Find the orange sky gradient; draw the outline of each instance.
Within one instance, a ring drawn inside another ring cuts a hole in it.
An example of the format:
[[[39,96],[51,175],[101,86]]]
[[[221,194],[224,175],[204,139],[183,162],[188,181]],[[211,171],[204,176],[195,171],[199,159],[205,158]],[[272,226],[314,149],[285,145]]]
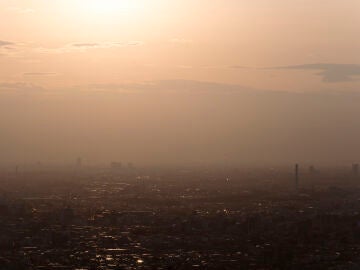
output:
[[[97,83],[113,84],[117,83],[180,79],[218,82],[244,85],[259,88],[289,90],[305,90],[334,88],[340,85],[324,84],[316,71],[263,70],[258,68],[320,63],[360,64],[358,29],[360,22],[360,2],[356,0],[342,0],[322,1],[300,0],[293,1],[279,0],[275,1],[259,0],[255,1],[235,0],[164,1],[160,0],[147,1],[143,0],[58,0],[46,1],[38,0],[12,1],[3,0],[0,4],[0,14],[3,23],[0,24],[0,40],[13,43],[7,46],[1,46],[0,69],[2,82],[25,82],[52,88],[72,88],[76,86]],[[358,81],[342,82],[341,88],[354,89],[360,85]],[[90,46],[73,46],[77,44]]]
[[[327,163],[331,164],[360,162],[360,134],[360,40],[359,36],[360,14],[360,0],[132,0],[0,0],[0,164],[10,164],[44,162],[71,163],[81,156],[86,164],[116,161],[131,161],[141,164],[202,164],[209,163],[234,164]]]

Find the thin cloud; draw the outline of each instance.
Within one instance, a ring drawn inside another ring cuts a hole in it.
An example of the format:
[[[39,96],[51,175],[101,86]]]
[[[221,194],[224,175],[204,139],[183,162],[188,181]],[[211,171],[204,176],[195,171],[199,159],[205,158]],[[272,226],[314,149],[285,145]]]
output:
[[[205,69],[227,69],[230,67],[227,65],[206,65],[204,66],[200,66],[200,68]]]
[[[90,48],[94,47],[98,47],[101,45],[98,43],[74,43],[76,44],[72,44],[72,46],[77,47],[83,48],[83,47],[87,48],[91,47]]]
[[[355,81],[355,77],[360,76],[360,65],[354,64],[344,64],[322,63],[315,64],[295,65],[290,66],[276,67],[264,68],[267,69],[271,69],[294,70],[318,70],[322,72],[315,74],[321,76],[323,81],[328,83],[345,82]]]
[[[88,50],[95,49],[105,49],[125,47],[138,46],[140,46],[144,44],[140,41],[132,41],[130,42],[104,42],[100,43],[92,42],[78,43],[74,43],[68,44],[62,47],[56,48],[37,48],[37,51],[43,53],[56,53],[60,54],[63,53],[80,52],[84,52]]]
[[[128,43],[124,45],[126,46],[139,46],[143,45],[143,42],[139,41],[133,41],[132,42],[128,42]],[[119,43],[123,45],[125,44]]]
[[[57,75],[57,73],[51,72],[26,72],[28,73],[23,73],[24,76],[53,76]]]
[[[0,41],[0,47],[4,47],[11,46],[16,45],[14,44],[16,43],[7,41],[1,40]]]
[[[200,81],[188,80],[162,80],[158,81],[151,81],[139,83],[115,84],[94,84],[86,86],[86,89],[92,91],[114,92],[135,91],[142,91],[147,92],[151,91],[172,92],[250,92],[254,90],[254,89],[245,86],[229,84],[221,83]]]
[[[10,41],[0,40],[0,56],[6,57],[13,56],[17,55],[18,54],[20,50],[19,49],[19,44]]]
[[[0,40],[0,55],[6,57],[13,57],[26,56],[24,55],[32,50],[32,44],[28,42],[16,42],[4,40]]]
[[[42,92],[46,90],[43,87],[36,85],[28,83],[20,82],[16,82],[12,83],[0,83],[0,92],[20,93],[27,93]]]

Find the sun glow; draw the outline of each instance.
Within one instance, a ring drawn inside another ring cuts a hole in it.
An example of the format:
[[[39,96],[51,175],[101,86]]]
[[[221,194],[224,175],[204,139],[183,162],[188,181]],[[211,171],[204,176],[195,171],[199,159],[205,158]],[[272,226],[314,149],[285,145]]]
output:
[[[103,17],[110,16],[114,16],[124,14],[135,14],[144,7],[144,1],[140,0],[76,0],[77,5],[76,9],[83,15],[90,17],[94,17],[99,16]]]

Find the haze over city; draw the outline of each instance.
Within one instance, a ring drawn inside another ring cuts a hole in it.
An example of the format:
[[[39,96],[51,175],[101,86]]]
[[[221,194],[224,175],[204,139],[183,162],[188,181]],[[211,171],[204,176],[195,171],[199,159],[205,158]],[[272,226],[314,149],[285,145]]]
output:
[[[60,0],[0,0],[0,270],[183,270],[194,269],[217,270],[360,270],[360,36],[360,0]]]

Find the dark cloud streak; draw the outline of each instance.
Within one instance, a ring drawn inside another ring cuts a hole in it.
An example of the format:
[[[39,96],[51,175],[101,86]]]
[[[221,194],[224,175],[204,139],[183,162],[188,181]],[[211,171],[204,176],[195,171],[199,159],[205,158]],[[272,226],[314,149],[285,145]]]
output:
[[[15,43],[7,41],[1,40],[0,41],[0,47],[10,46],[15,45]]]
[[[360,65],[356,64],[345,64],[323,63],[319,63],[315,64],[311,64],[297,65],[278,67],[274,67],[266,68],[265,69],[291,70],[318,70],[322,72],[315,74],[322,77],[324,82],[334,83],[339,82],[346,82],[353,81],[355,76],[360,76]]]

